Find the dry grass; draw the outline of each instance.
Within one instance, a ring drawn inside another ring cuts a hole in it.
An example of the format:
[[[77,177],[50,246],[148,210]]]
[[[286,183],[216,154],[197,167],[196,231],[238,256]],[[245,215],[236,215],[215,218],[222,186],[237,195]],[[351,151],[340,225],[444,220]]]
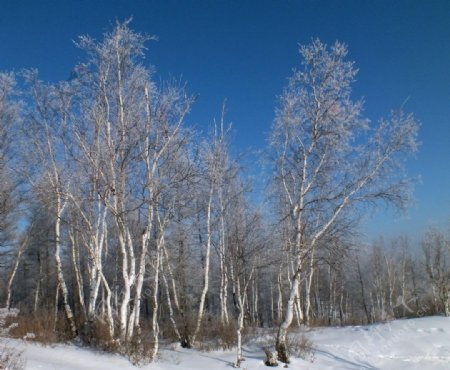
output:
[[[113,353],[120,352],[120,347],[117,341],[111,338],[108,325],[105,321],[100,319],[96,319],[88,327],[84,327],[81,332],[82,334],[81,338],[85,344],[104,351]]]
[[[203,324],[198,335],[196,340],[197,344],[196,345],[199,350],[208,352],[221,349],[226,350],[233,348],[236,344],[237,340],[236,328],[235,324],[231,321],[228,325],[224,325],[217,319],[207,318]]]
[[[46,344],[58,343],[67,339],[64,316],[59,314],[55,324],[55,317],[46,311],[40,311],[35,313],[21,314],[17,317],[18,326],[11,331],[11,336],[17,338],[30,340]]]

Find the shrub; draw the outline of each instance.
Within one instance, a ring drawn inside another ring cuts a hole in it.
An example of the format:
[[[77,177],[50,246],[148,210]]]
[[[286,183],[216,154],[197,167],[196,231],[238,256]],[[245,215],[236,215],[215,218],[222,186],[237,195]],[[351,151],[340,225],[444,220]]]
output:
[[[206,323],[204,322],[199,332],[196,340],[198,349],[209,352],[210,351],[222,349],[223,350],[227,350],[232,348],[236,345],[237,337],[236,331],[236,327],[234,322],[230,322],[229,324],[222,324],[218,319],[214,319],[208,318]]]
[[[17,316],[18,326],[11,330],[11,336],[21,339],[25,339],[35,341],[44,344],[49,344],[56,343],[64,339],[64,317],[60,315],[57,320],[55,326],[55,317],[47,311],[38,311],[30,314],[21,314]],[[59,336],[57,332],[61,333]]]
[[[303,359],[312,362],[314,361],[315,354],[314,343],[310,340],[303,334],[289,337],[288,338],[286,345],[289,356],[302,358]]]
[[[136,335],[126,344],[125,353],[131,363],[136,366],[143,366],[149,364],[152,360],[151,356],[154,348],[154,340],[153,335],[150,331],[145,334]]]

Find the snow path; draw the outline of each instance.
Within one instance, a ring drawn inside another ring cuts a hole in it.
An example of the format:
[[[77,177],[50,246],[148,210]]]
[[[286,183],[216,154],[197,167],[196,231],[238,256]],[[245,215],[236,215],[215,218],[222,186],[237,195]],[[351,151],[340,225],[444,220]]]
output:
[[[316,348],[314,363],[295,358],[288,368],[297,369],[382,369],[402,370],[411,369],[431,370],[450,369],[450,318],[437,317],[397,320],[388,323],[365,326],[357,326],[337,328],[321,328],[312,330],[305,334],[313,341]],[[125,370],[138,369],[121,357],[71,345],[41,346],[36,344],[26,343],[24,355],[27,361],[26,370],[83,370],[87,369],[104,370],[121,369]],[[143,368],[150,370],[204,369],[209,370],[232,369],[230,365],[235,359],[235,351],[200,352],[173,346],[163,350],[158,361]],[[243,348],[246,360],[242,365],[242,369],[269,369],[263,365],[264,356],[260,345],[269,337],[262,335]]]

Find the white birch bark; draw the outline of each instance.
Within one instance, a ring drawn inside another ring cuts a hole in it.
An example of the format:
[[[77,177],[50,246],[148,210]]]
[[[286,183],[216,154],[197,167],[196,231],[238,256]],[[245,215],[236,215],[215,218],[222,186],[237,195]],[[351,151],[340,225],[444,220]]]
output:
[[[244,323],[245,307],[247,296],[246,292],[249,284],[252,280],[252,276],[255,269],[252,269],[246,281],[245,281],[243,289],[241,291],[241,283],[238,275],[237,279],[235,283],[236,287],[237,302],[238,312],[237,327],[236,331],[237,337],[237,357],[236,361],[234,365],[235,368],[240,368],[241,363],[244,359],[242,353],[242,330],[244,327]]]
[[[169,287],[166,276],[162,272],[162,278],[165,290],[167,302],[167,304],[169,312],[169,321],[171,322],[172,326],[172,327],[179,342],[183,341],[182,340],[177,324],[175,320],[174,315],[170,293]]]
[[[12,285],[19,266],[22,256],[25,251],[28,239],[27,237],[26,237],[20,243],[16,258],[15,259],[14,264],[7,282],[6,289],[6,298],[5,307],[8,311],[11,307],[11,303]]]
[[[277,319],[280,323],[283,317],[283,298],[282,279],[282,272],[281,265],[277,277],[277,286],[278,290],[277,301]]]
[[[312,285],[313,281],[314,269],[314,261],[315,263],[314,256],[315,248],[313,248],[310,255],[309,260],[310,258],[309,265],[309,274],[306,286],[306,291],[305,295],[306,299],[305,310],[305,321],[308,326],[310,324],[311,304]]]
[[[199,332],[201,325],[203,317],[204,311],[204,306],[206,297],[209,287],[209,276],[210,256],[211,248],[212,232],[211,228],[212,218],[212,204],[214,191],[214,187],[211,182],[207,207],[206,232],[206,245],[205,264],[203,278],[203,288],[200,299],[200,303],[197,317],[196,326],[194,333],[192,337],[192,344],[195,344],[195,340]]]
[[[74,268],[76,284],[79,300],[82,311],[84,315],[86,315],[86,311],[84,295],[83,290],[83,281],[79,266],[79,254],[78,247],[76,243],[75,238],[72,231],[69,231],[69,237],[71,244],[71,250],[72,264]]]
[[[42,273],[42,265],[40,261],[39,262],[39,275],[37,281],[36,290],[35,288],[34,300],[33,311],[35,314],[38,310],[39,304],[40,299],[39,301],[41,287]]]
[[[301,280],[298,287],[298,291],[296,295],[296,299],[294,307],[295,309],[295,314],[297,318],[297,323],[300,328],[301,325],[304,321],[303,306],[302,308],[303,301],[301,295],[301,282],[302,284]]]
[[[148,245],[148,232],[149,231],[145,230],[141,238],[141,253],[139,257],[138,265],[138,269],[136,279],[135,291],[134,300],[134,306],[129,318],[127,340],[130,340],[133,336],[135,328],[137,330],[137,334],[140,335],[140,307],[142,292],[143,283],[146,269],[146,261]],[[150,224],[151,222],[147,223]]]
[[[159,246],[156,252],[154,283],[153,294],[152,298],[153,302],[152,325],[153,337],[153,348],[150,356],[151,362],[155,359],[158,353],[159,349],[159,330],[158,317],[159,301],[158,297],[159,291],[159,280],[160,260],[161,256]]]
[[[57,331],[57,327],[59,306],[59,294],[60,290],[59,283],[57,283],[56,287],[55,296],[55,300],[54,305],[55,305],[54,310],[54,314],[53,331],[55,332]]]
[[[61,199],[61,195],[59,193],[56,200],[56,216],[54,228],[54,255],[56,263],[57,277],[58,281],[58,285],[61,290],[66,317],[69,323],[73,337],[76,337],[78,334],[77,329],[75,323],[73,312],[70,306],[67,287],[64,276],[60,255],[60,228],[62,215],[67,203]]]
[[[174,277],[172,268],[169,260],[169,256],[167,250],[167,249],[164,244],[163,247],[163,255],[166,262],[166,267],[167,273],[170,279],[170,285],[172,289],[172,292],[174,304],[177,310],[180,310],[180,306],[179,302],[177,289],[176,286],[176,282]]]
[[[164,223],[161,219],[158,211],[156,211],[156,216],[158,220],[159,228],[159,235],[158,240],[156,244],[156,255],[155,259],[154,266],[155,271],[154,276],[152,301],[153,305],[152,320],[153,342],[153,346],[150,358],[153,361],[156,357],[158,353],[159,349],[159,325],[158,320],[159,298],[159,281],[161,265],[162,253],[163,246],[165,242],[164,235],[165,227]]]
[[[220,276],[220,286],[219,297],[221,313],[221,321],[223,325],[228,324],[229,320],[227,304],[228,298],[228,278],[227,269],[225,261],[226,246],[225,245],[226,236],[225,223],[225,211],[223,195],[222,189],[219,193],[220,213],[220,237],[219,254]]]

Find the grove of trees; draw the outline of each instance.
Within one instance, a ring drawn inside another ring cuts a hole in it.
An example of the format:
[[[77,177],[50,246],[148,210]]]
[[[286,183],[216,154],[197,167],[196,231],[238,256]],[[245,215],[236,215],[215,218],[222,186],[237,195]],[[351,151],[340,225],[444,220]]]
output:
[[[226,122],[225,107],[206,135],[189,124],[189,113],[196,100],[178,80],[157,82],[152,67],[144,62],[145,44],[153,38],[137,33],[121,22],[100,41],[81,36],[77,44],[85,54],[84,62],[75,66],[69,80],[56,83],[42,82],[36,70],[0,74],[0,242],[2,286],[0,299],[6,308],[18,308],[35,323],[41,322],[60,339],[79,338],[88,344],[155,359],[162,339],[174,340],[186,347],[198,346],[207,341],[218,340],[220,346],[237,346],[236,366],[240,366],[245,327],[277,327],[276,349],[280,360],[288,363],[287,332],[294,325],[340,325],[372,322],[397,317],[443,313],[450,317],[450,240],[443,230],[429,229],[417,249],[406,235],[387,241],[381,238],[370,245],[360,245],[357,222],[366,211],[380,202],[402,210],[408,205],[412,180],[406,176],[403,165],[417,149],[418,122],[401,108],[374,124],[363,116],[363,102],[351,96],[356,73],[353,63],[347,60],[347,46],[337,42],[330,47],[317,40],[300,48],[301,61],[278,100],[266,155],[272,172],[268,182],[266,205],[257,204],[240,157],[232,155],[232,129]]]

